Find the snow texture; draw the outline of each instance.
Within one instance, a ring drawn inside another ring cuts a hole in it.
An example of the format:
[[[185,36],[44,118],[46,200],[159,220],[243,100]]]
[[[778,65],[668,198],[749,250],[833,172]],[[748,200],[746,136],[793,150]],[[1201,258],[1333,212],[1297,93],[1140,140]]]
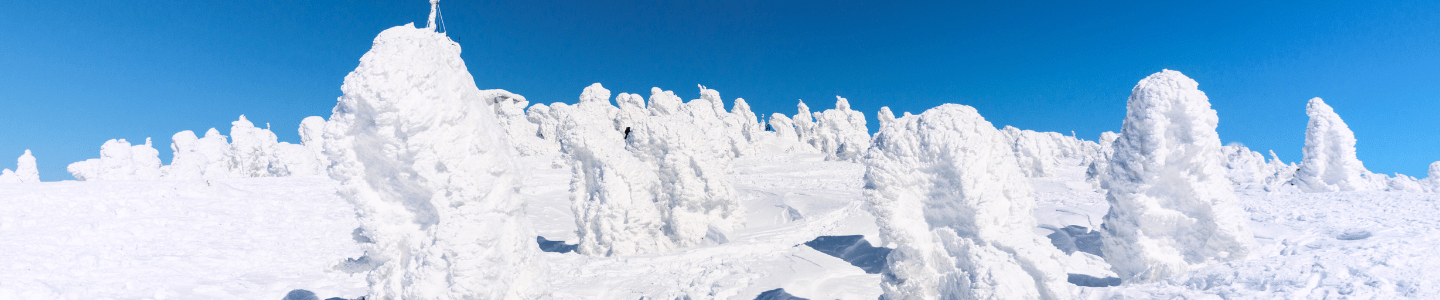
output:
[[[459,45],[442,34],[408,25],[387,29],[378,35],[356,69],[346,76],[340,98],[326,127],[324,147],[332,163],[328,170],[331,177],[341,183],[339,194],[355,206],[362,236],[369,239],[365,260],[373,263],[368,275],[371,290],[367,299],[500,299],[531,298],[544,290],[543,271],[534,257],[540,252],[525,213],[525,205],[515,193],[522,175],[515,170],[513,153],[505,129],[461,60]]]
[[[880,239],[896,249],[889,255],[889,271],[882,284],[886,299],[1068,299],[1067,276],[1060,261],[1064,255],[1047,240],[1033,231],[1037,223],[1032,214],[1035,208],[1033,190],[1017,166],[1007,137],[982,118],[972,107],[946,103],[916,116],[902,117],[881,128],[864,160],[867,167],[865,193],[880,229]]]
[[[17,160],[17,166],[15,170],[5,169],[0,172],[0,183],[31,183],[40,182],[35,158],[28,148]]]
[[[1353,132],[1334,110],[1318,97],[1310,100],[1306,108],[1306,112],[1310,119],[1306,131],[1306,138],[1303,153],[1304,157],[1294,178],[1294,182],[1302,191],[1310,192],[1357,191],[1384,190],[1387,185],[1385,176],[1370,173],[1356,155],[1356,139]]]
[[[609,105],[610,92],[597,83],[586,88],[576,105],[552,104],[549,108],[550,115],[559,117],[557,130],[562,152],[572,164],[571,198],[580,237],[579,252],[588,255],[608,256],[663,252],[679,247],[697,246],[703,242],[723,243],[725,234],[744,227],[744,212],[728,176],[736,157],[750,152],[751,147],[744,133],[753,115],[746,118],[747,109],[737,109],[735,114],[723,112],[718,92],[701,87],[701,99],[683,103],[672,92],[652,89],[648,115],[639,113],[638,96],[621,94],[623,109]]]
[[[1164,70],[1139,81],[1127,102],[1127,114],[1120,134],[1114,145],[1114,154],[1109,161],[1109,171],[1103,183],[1108,190],[1109,212],[1104,216],[1105,259],[1126,283],[1146,283],[1167,278],[1204,265],[1244,259],[1257,246],[1247,223],[1248,217],[1236,204],[1236,196],[1222,166],[1220,140],[1216,131],[1218,116],[1195,81],[1176,71]]]

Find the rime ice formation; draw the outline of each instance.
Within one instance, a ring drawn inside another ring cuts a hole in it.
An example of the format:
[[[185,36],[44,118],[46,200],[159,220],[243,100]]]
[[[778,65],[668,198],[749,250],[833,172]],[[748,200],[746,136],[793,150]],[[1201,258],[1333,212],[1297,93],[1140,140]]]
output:
[[[1304,192],[1363,191],[1383,189],[1385,185],[1385,177],[1370,173],[1356,155],[1356,140],[1353,133],[1334,110],[1317,97],[1310,100],[1307,105],[1306,112],[1310,119],[1307,127],[1305,145],[1303,149],[1304,157],[1295,176],[1294,183]]]
[[[1427,177],[1419,182],[1424,191],[1434,193],[1440,193],[1440,160],[1429,165]]]
[[[847,99],[837,96],[836,108],[813,114],[815,121],[815,128],[808,139],[811,144],[826,154],[828,160],[849,161],[857,161],[870,145],[870,137],[863,112],[851,110]],[[808,137],[802,136],[802,140]]]
[[[40,182],[38,171],[35,159],[28,148],[17,160],[17,167],[15,170],[5,169],[0,172],[0,183],[25,183]]]
[[[144,145],[131,146],[122,139],[108,141],[102,148],[102,157],[72,164],[68,169],[76,179],[83,181],[110,180],[185,180],[262,177],[309,176],[322,175],[328,162],[324,159],[321,135],[325,120],[317,116],[304,119],[299,130],[303,144],[291,144],[284,142],[277,142],[275,134],[268,129],[257,128],[243,115],[236,121],[232,122],[231,132],[234,142],[230,142],[214,128],[209,129],[203,138],[199,138],[191,131],[182,131],[172,136],[171,148],[174,154],[170,164],[161,166],[157,150],[153,148],[149,137]]]
[[[1222,165],[1226,170],[1226,176],[1236,188],[1244,189],[1249,188],[1258,188],[1268,191],[1277,191],[1286,185],[1294,176],[1296,168],[1294,164],[1284,164],[1274,152],[1270,151],[1270,159],[1267,163],[1265,156],[1240,144],[1232,144],[1221,147]]]
[[[179,132],[172,136],[171,148],[174,154],[170,165],[162,167],[165,179],[176,180],[209,179],[229,178],[230,174],[229,164],[231,149],[227,139],[216,130],[212,128],[206,132],[204,138],[197,138],[193,132],[188,130]]]
[[[1055,169],[1063,164],[1065,159],[1073,158],[1079,159],[1082,164],[1087,164],[1100,154],[1102,147],[1097,143],[1078,139],[1055,132],[1038,132],[1030,130],[1022,130],[1011,126],[1007,126],[1001,131],[1008,139],[1021,170],[1027,177],[1046,177],[1054,175]]]
[[[124,139],[109,140],[102,145],[100,158],[73,163],[67,166],[67,170],[78,180],[84,181],[107,180],[154,180],[159,179],[161,175],[158,151],[153,148],[150,139],[147,138],[146,143],[141,145],[132,145]]]
[[[1221,164],[1221,144],[1216,130],[1218,116],[1195,81],[1176,71],[1165,70],[1149,76],[1137,84],[1127,102],[1127,114],[1109,162],[1108,174],[1103,182],[1108,191],[1109,212],[1104,216],[1104,257],[1125,283],[1143,283],[1157,281],[1205,264],[1243,259],[1257,246],[1247,223],[1248,217],[1236,204],[1237,198]]]
[[[242,114],[237,121],[232,122],[230,133],[231,143],[231,152],[230,161],[228,162],[232,177],[266,177],[269,173],[270,162],[277,143],[277,136],[267,128],[263,129],[257,128]]]
[[[1046,239],[1032,232],[1037,223],[1032,214],[1035,207],[1033,190],[1016,165],[1014,155],[1006,137],[970,107],[946,103],[916,116],[907,116],[887,123],[875,136],[873,145],[863,159],[867,167],[865,192],[880,229],[880,237],[886,243],[899,246],[889,256],[889,273],[881,284],[887,299],[1065,299],[1069,297],[1065,271],[1059,261],[1063,255]]]
[[[557,116],[557,133],[562,151],[572,163],[571,199],[581,240],[579,250],[582,254],[606,256],[663,252],[679,247],[696,246],[706,241],[725,242],[724,234],[744,226],[744,212],[728,177],[733,159],[748,152],[749,143],[744,134],[753,115],[745,116],[749,108],[737,108],[733,114],[724,112],[718,93],[702,87],[702,98],[683,103],[672,92],[652,89],[648,114],[641,113],[637,94],[621,94],[617,101],[622,107],[609,106],[609,91],[596,84],[586,88],[577,104],[572,106],[557,103],[548,107],[550,115]],[[631,129],[628,138],[623,134],[626,128]]]
[[[407,25],[391,28],[380,33],[356,69],[346,76],[338,103],[326,126],[324,147],[331,162],[329,175],[341,183],[339,194],[355,205],[363,234],[370,239],[366,258],[374,264],[368,275],[372,299],[519,299],[535,297],[544,290],[537,254],[536,236],[525,217],[525,204],[514,194],[519,180],[508,139],[491,106],[460,59],[460,46],[445,35]]]
[[[529,102],[523,96],[498,89],[482,90],[482,96],[494,109],[498,121],[510,137],[512,144],[516,149],[518,154],[525,156],[558,154],[558,145],[553,141],[548,141],[539,134],[540,125],[530,121],[527,116],[525,109]]]

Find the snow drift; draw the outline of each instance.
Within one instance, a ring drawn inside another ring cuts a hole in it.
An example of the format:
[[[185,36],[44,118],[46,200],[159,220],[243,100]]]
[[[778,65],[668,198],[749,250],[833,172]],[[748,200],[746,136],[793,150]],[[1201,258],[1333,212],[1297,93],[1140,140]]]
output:
[[[1104,257],[1126,283],[1142,283],[1160,280],[1205,264],[1244,259],[1256,246],[1246,215],[1236,204],[1237,198],[1221,164],[1221,145],[1217,132],[1218,116],[1195,81],[1176,71],[1166,70],[1149,76],[1137,84],[1127,102],[1127,114],[1109,162],[1109,169],[1103,183],[1108,190],[1106,198],[1111,208],[1104,218]]]
[[[17,166],[15,170],[5,169],[0,172],[0,183],[27,183],[40,182],[35,158],[28,149],[17,159]]]
[[[725,113],[717,91],[701,88],[702,98],[683,103],[672,92],[653,89],[647,114],[634,94],[621,94],[617,99],[622,108],[609,105],[609,92],[598,83],[586,88],[577,104],[573,106],[557,103],[550,106],[548,115],[556,117],[556,134],[561,145],[561,151],[572,164],[571,200],[580,236],[579,253],[605,256],[663,252],[676,248],[694,246],[706,241],[724,243],[724,234],[744,226],[744,211],[728,177],[734,158],[751,152],[744,123],[754,118],[747,108],[739,107],[732,113]]]
[[[863,161],[867,165],[865,194],[879,226],[881,240],[897,248],[889,255],[889,268],[882,284],[887,299],[1068,299],[1066,275],[1059,259],[1064,255],[1033,231],[1037,223],[1032,214],[1035,207],[1033,190],[1017,166],[1008,138],[969,106],[945,104],[915,116],[907,116],[890,121],[877,133]]]
[[[460,46],[443,34],[409,25],[391,28],[381,32],[356,69],[346,76],[338,103],[325,129],[324,147],[331,163],[329,175],[341,183],[339,194],[355,205],[363,234],[370,241],[365,259],[375,264],[368,276],[371,299],[531,298],[544,290],[536,257],[539,251],[534,233],[525,217],[525,205],[515,193],[520,175],[516,173],[511,145],[485,94],[478,89],[460,57]]]

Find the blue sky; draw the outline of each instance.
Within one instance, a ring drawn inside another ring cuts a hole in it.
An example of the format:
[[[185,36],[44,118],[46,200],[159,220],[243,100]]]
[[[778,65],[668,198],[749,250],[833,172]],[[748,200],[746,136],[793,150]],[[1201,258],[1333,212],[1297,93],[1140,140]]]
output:
[[[688,99],[698,97],[697,83],[718,90],[727,101],[744,97],[755,112],[794,114],[798,98],[817,111],[833,107],[835,95],[843,96],[872,120],[880,106],[917,113],[945,102],[974,106],[992,123],[1042,131],[1072,132],[1092,141],[1103,131],[1119,131],[1129,90],[1142,78],[1161,69],[1176,69],[1197,80],[1220,115],[1219,132],[1224,143],[1239,142],[1261,152],[1272,149],[1285,161],[1299,161],[1306,127],[1305,102],[1312,97],[1324,97],[1356,132],[1360,157],[1371,171],[1424,177],[1428,164],[1440,156],[1440,1],[1315,1],[1284,3],[1241,1],[976,2],[809,1],[444,1],[441,5],[449,35],[463,46],[463,57],[480,88],[501,88],[524,95],[533,103],[574,102],[584,87],[598,81],[613,91],[647,94],[651,86],[672,90]],[[298,142],[297,123],[308,115],[329,116],[343,80],[382,29],[411,22],[423,24],[429,7],[427,1],[141,1],[2,1],[0,53],[0,168],[11,168],[23,149],[34,149],[45,181],[73,179],[64,169],[69,163],[99,156],[99,147],[106,139],[121,138],[138,143],[151,136],[168,164],[170,136],[181,130],[227,129],[241,113],[261,126],[268,122],[283,141]]]

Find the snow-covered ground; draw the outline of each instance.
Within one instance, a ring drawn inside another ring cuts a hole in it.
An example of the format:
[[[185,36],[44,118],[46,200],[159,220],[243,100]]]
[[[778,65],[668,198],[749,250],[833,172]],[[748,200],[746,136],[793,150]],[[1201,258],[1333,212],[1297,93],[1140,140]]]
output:
[[[358,225],[352,206],[335,195],[336,183],[322,176],[179,181],[52,182],[33,184],[0,184],[0,274],[0,299],[281,299],[294,290],[307,290],[321,297],[359,298],[367,292],[364,275],[335,267],[347,259],[360,257],[364,252],[352,233]],[[565,299],[696,298],[749,299],[779,287],[791,295],[811,299],[876,299],[881,277],[802,244],[819,236],[863,235],[876,244],[874,219],[862,206],[862,164],[830,161],[817,154],[776,154],[739,160],[733,177],[748,211],[749,227],[728,235],[729,243],[694,247],[670,253],[615,257],[589,257],[573,253],[544,253],[540,258],[552,272],[550,298]],[[1392,192],[1297,193],[1244,190],[1237,192],[1261,247],[1246,260],[1200,268],[1157,283],[1111,287],[1073,287],[1074,296],[1084,299],[1190,297],[1321,299],[1432,298],[1440,295],[1435,274],[1440,262],[1432,256],[1440,242],[1440,194]],[[1108,208],[1103,195],[1084,179],[1085,167],[1070,159],[1051,177],[1031,178],[1037,197],[1037,234],[1051,235],[1049,228],[1072,226],[1097,228]],[[537,233],[549,239],[574,241],[575,222],[568,201],[569,170],[553,167],[554,157],[530,157],[521,161],[532,171],[521,191]],[[1067,272],[1101,278],[1116,276],[1099,256],[1081,251],[1070,252]]]

